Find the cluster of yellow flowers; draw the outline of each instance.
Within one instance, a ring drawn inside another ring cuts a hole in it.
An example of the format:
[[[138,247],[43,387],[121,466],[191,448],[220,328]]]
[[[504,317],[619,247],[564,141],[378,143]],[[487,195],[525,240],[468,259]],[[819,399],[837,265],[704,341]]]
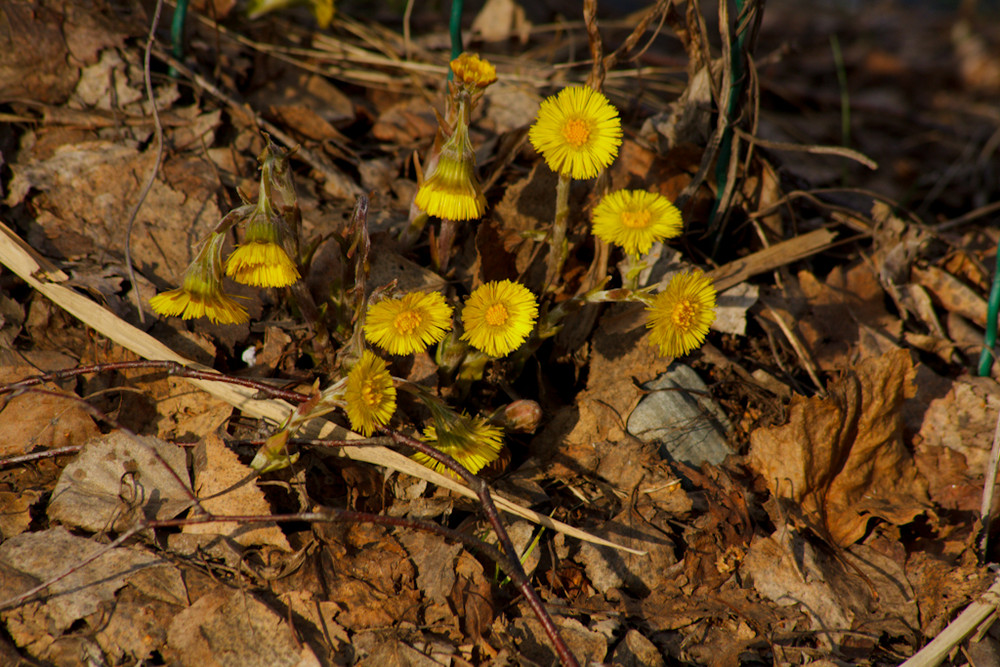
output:
[[[257,202],[236,208],[218,224],[186,270],[181,287],[155,296],[150,303],[157,313],[189,319],[205,316],[215,323],[234,324],[248,321],[247,310],[223,290],[223,276],[256,287],[287,287],[301,279],[291,248],[298,248],[294,222],[276,211],[272,190],[278,188],[282,198],[295,197],[289,181],[284,189],[275,174],[287,174],[287,154],[278,154],[269,141],[261,160],[261,184]],[[586,86],[570,86],[543,101],[527,137],[551,169],[561,175],[550,252],[550,272],[557,274],[565,255],[568,179],[593,179],[614,162],[623,139],[619,113],[603,94]],[[452,222],[482,217],[487,203],[475,171],[475,154],[468,135],[471,113],[487,87],[497,80],[494,66],[475,55],[464,54],[450,63],[456,80],[450,84],[449,107],[413,204],[424,214]],[[462,334],[457,338],[481,353],[479,359],[502,357],[521,347],[533,332],[540,309],[535,295],[521,283],[501,279],[481,285],[468,296],[461,311]],[[681,356],[701,345],[715,316],[716,292],[710,280],[698,270],[675,275],[660,294],[652,295],[650,289],[631,289],[628,298],[646,303],[651,341],[664,356]],[[368,303],[359,325],[367,342],[391,355],[412,355],[444,340],[453,328],[453,309],[441,293],[416,291]],[[629,258],[637,260],[657,243],[680,235],[683,225],[680,210],[661,194],[639,190],[622,190],[605,195],[592,211],[592,232],[601,241],[621,247]],[[353,352],[357,357],[347,374],[321,394],[323,410],[343,408],[353,429],[368,437],[388,424],[396,411],[397,386],[407,385],[391,376],[387,362],[357,339]],[[502,449],[502,430],[482,418],[456,412],[425,396],[434,423],[423,430],[424,440],[475,472],[495,460]],[[222,252],[226,232],[242,222],[244,239],[223,263]],[[291,419],[271,440],[283,446],[298,421]],[[412,458],[443,472],[449,472],[432,458],[418,453]]]
[[[459,338],[490,357],[503,357],[520,347],[532,332],[539,311],[533,293],[521,284],[506,280],[482,284],[468,297],[461,314],[464,332]],[[422,351],[431,345],[441,342],[452,328],[453,309],[439,292],[414,291],[398,297],[384,299],[368,306],[363,325],[364,334],[368,341],[391,354],[404,355]],[[502,447],[502,431],[481,418],[437,410],[435,414],[435,425],[424,430],[424,440],[457,460],[473,473],[497,459]],[[366,350],[361,361],[351,370],[345,390],[347,413],[353,428],[367,436],[391,419],[395,405],[395,393],[385,362]],[[448,473],[446,468],[426,455],[417,453],[412,458],[441,472]]]
[[[519,347],[532,331],[538,312],[537,302],[533,294],[521,284],[505,280],[483,284],[470,294],[462,312],[462,320],[465,331],[460,338],[491,357],[505,356]],[[363,329],[367,340],[392,354],[403,355],[422,351],[432,344],[439,343],[452,328],[452,309],[440,293],[415,291],[398,298],[386,299],[368,306]]]
[[[589,87],[576,86],[566,88],[541,103],[536,121],[529,131],[529,139],[551,169],[565,177],[584,179],[595,177],[615,160],[622,140],[621,126],[617,110],[603,94]],[[709,278],[699,271],[675,275],[662,292],[649,300],[637,293],[635,298],[646,299],[651,340],[663,356],[678,356],[688,353],[702,344],[715,317],[716,292]],[[593,234],[603,241],[620,247],[630,256],[636,258],[649,252],[653,244],[679,235],[683,225],[680,211],[668,199],[657,193],[638,190],[619,190],[604,196],[592,212]]]
[[[149,302],[154,312],[166,316],[179,316],[186,320],[203,317],[220,324],[238,324],[248,321],[247,310],[223,290],[223,273],[237,282],[256,287],[285,287],[299,280],[301,275],[285,247],[291,242],[291,233],[283,217],[276,211],[272,202],[272,176],[278,162],[287,159],[287,155],[278,154],[269,141],[261,158],[260,190],[257,205],[243,205],[227,214],[201,247],[184,274],[181,287],[154,296]],[[222,251],[226,232],[241,221],[245,224],[244,243],[238,246],[227,258],[223,272]]]

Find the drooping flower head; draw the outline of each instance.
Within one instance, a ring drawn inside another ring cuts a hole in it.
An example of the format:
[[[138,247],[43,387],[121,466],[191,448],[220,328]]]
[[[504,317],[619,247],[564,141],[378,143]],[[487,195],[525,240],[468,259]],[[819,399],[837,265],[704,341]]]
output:
[[[369,305],[365,319],[364,330],[367,340],[392,354],[403,355],[420,351],[441,340],[452,327],[452,309],[440,293],[415,291],[398,298],[388,299]]]
[[[475,173],[475,156],[470,143],[466,121],[460,117],[451,136],[442,147],[437,163],[432,172],[419,188],[415,201],[417,207],[430,215],[449,220],[460,220],[479,219],[485,210],[486,201]]]
[[[482,90],[497,81],[496,68],[490,62],[479,57],[478,54],[463,53],[450,62],[450,68],[454,75],[456,83],[472,91],[477,89]]]
[[[452,457],[471,472],[476,473],[498,458],[503,445],[502,429],[489,424],[485,419],[462,414],[443,418],[435,416],[435,423],[425,428],[423,440],[436,449]],[[410,458],[443,474],[459,478],[450,468],[421,452],[416,452]]]
[[[682,228],[682,220],[680,212],[668,199],[658,194],[640,190],[620,190],[606,195],[594,209],[592,219],[594,235],[608,243],[622,247],[631,256],[648,253],[653,243],[679,235]]]
[[[566,88],[541,103],[536,121],[529,130],[529,140],[553,171],[578,179],[587,179],[595,177],[615,159],[622,141],[621,122],[616,109],[603,94],[589,87],[574,86]]]
[[[213,233],[203,244],[194,259],[186,270],[181,287],[156,295],[149,300],[153,311],[164,316],[179,316],[186,320],[203,317],[207,317],[215,324],[238,324],[248,321],[248,314],[245,308],[223,291],[221,252],[225,236],[220,233]]]
[[[347,405],[346,411],[352,428],[366,437],[372,434],[376,429],[388,423],[395,411],[396,405],[396,391],[386,362],[369,350],[364,350],[361,358],[349,372],[343,395]]]
[[[677,357],[694,350],[702,344],[716,315],[716,291],[711,280],[699,270],[675,274],[664,290],[653,298],[652,302],[647,307],[651,342],[658,347],[661,355],[665,357]]]
[[[496,357],[504,356],[519,347],[532,331],[538,311],[537,301],[531,291],[519,283],[504,280],[486,283],[477,288],[467,300],[462,313],[465,331],[460,338],[488,355]]]
[[[283,287],[293,284],[301,278],[295,264],[288,255],[283,246],[285,234],[284,225],[271,204],[269,194],[270,186],[264,182],[271,175],[265,169],[257,206],[247,219],[245,230],[244,242],[233,251],[226,262],[226,273],[237,282],[258,287]]]

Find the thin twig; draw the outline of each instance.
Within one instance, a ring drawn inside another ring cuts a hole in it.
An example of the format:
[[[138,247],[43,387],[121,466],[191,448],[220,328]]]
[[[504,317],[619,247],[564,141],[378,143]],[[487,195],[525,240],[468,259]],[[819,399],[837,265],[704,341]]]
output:
[[[785,151],[798,151],[813,154],[824,154],[835,155],[855,161],[873,170],[878,169],[878,163],[859,151],[841,146],[815,145],[805,145],[783,142],[772,141],[759,138],[735,126],[734,131],[742,138],[755,145],[774,150]]]
[[[21,464],[48,458],[54,458],[60,456],[78,453],[82,449],[82,445],[72,445],[18,456],[0,459],[0,468],[5,468]]]
[[[262,381],[243,378],[238,378],[211,371],[203,371],[187,367],[174,361],[156,360],[135,360],[137,361],[103,363],[64,369],[26,378],[17,382],[0,386],[0,395],[17,392],[23,389],[48,382],[57,383],[80,375],[139,369],[158,369],[167,371],[169,375],[191,379],[215,381],[251,388],[271,398],[278,398],[294,403],[301,403],[307,400],[308,396],[295,391],[276,388]]]
[[[162,159],[164,148],[163,129],[160,119],[152,86],[150,68],[152,50],[164,0],[157,0],[144,53],[144,61],[143,70],[146,93],[150,104],[154,122],[157,147],[155,162],[139,195],[127,221],[125,241],[125,259],[126,267],[135,297],[135,303],[140,323],[145,324],[144,314],[139,286],[136,280],[131,254],[131,236],[135,220],[156,179]]]

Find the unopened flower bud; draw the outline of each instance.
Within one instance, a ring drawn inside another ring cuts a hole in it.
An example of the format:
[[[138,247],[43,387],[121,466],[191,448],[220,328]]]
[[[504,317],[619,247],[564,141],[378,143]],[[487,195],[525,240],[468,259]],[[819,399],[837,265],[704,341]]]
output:
[[[525,399],[512,402],[503,409],[504,426],[508,431],[515,432],[533,433],[537,429],[542,417],[542,409],[536,401]]]

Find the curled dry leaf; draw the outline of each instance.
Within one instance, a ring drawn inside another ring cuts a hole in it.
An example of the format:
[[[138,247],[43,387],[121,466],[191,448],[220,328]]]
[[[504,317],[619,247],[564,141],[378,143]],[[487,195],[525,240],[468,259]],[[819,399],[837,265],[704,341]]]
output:
[[[929,506],[926,480],[919,472],[902,439],[902,408],[904,400],[914,395],[913,379],[916,372],[907,350],[896,350],[880,357],[863,361],[829,386],[827,399],[793,396],[787,425],[758,429],[752,435],[748,462],[765,480],[772,494],[798,503],[811,526],[841,546],[853,544],[864,535],[869,519],[878,517],[895,524],[906,524]]]
[[[91,439],[76,458],[64,470],[57,483],[47,510],[50,520],[96,532],[111,529],[120,531],[129,528],[139,519],[138,512],[146,519],[171,519],[190,506],[191,493],[185,453],[180,446],[149,436],[130,436],[120,430]]]

